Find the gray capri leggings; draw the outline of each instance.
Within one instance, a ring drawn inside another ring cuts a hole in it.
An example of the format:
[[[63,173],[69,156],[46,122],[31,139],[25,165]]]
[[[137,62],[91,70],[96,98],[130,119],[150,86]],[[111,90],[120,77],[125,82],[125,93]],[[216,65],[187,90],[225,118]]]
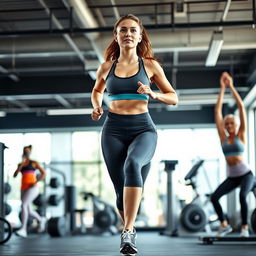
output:
[[[148,112],[135,115],[121,115],[109,112],[103,126],[101,142],[103,155],[109,174],[114,186],[117,198],[116,203],[119,210],[123,211],[123,191],[124,187],[143,187],[145,181],[150,167],[150,162],[155,152],[157,141],[157,135],[155,126]]]

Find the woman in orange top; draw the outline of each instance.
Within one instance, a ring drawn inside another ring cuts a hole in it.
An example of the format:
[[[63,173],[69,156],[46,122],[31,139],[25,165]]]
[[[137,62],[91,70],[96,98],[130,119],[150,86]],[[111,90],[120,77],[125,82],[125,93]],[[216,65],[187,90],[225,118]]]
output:
[[[20,171],[22,175],[21,190],[22,212],[22,225],[20,229],[15,233],[22,237],[27,237],[27,226],[28,216],[30,215],[35,218],[36,218],[39,223],[39,233],[44,231],[45,222],[46,222],[45,218],[40,216],[37,212],[32,209],[32,203],[39,193],[39,189],[37,185],[37,182],[45,178],[45,170],[40,166],[38,162],[30,159],[31,149],[32,151],[32,146],[31,145],[23,147],[22,163],[19,164],[18,167],[13,176],[16,177]],[[36,170],[40,171],[40,176],[37,180],[36,174]]]

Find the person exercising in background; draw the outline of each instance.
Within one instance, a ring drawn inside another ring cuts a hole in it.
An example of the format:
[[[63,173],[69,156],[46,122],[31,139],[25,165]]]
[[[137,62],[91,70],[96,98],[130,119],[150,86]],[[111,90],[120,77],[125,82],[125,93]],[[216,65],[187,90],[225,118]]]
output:
[[[117,207],[124,224],[124,229],[121,235],[120,253],[124,254],[133,254],[137,253],[136,242],[136,232],[134,225],[141,199],[144,183],[148,173],[149,168],[149,164],[155,152],[157,140],[157,135],[155,126],[148,112],[148,102],[149,98],[159,101],[166,104],[177,104],[178,100],[176,93],[167,79],[162,68],[154,58],[150,42],[146,31],[141,22],[136,16],[129,14],[119,19],[114,26],[114,35],[112,41],[105,51],[105,61],[99,68],[97,72],[97,78],[92,92],[91,99],[93,107],[92,118],[95,121],[100,119],[103,114],[102,102],[105,89],[108,91],[110,103],[108,115],[103,126],[101,143],[104,158],[109,174],[114,186],[117,198]],[[161,92],[153,92],[150,87],[150,82],[155,82]]]
[[[16,235],[23,237],[27,237],[27,223],[29,215],[35,218],[39,222],[38,232],[43,232],[45,228],[45,224],[46,220],[45,217],[41,217],[37,212],[32,209],[32,203],[39,193],[39,189],[37,185],[38,182],[44,179],[46,174],[44,169],[40,166],[38,162],[30,159],[31,149],[32,151],[32,146],[30,145],[23,148],[22,163],[18,164],[18,167],[13,176],[16,177],[20,171],[21,175],[22,173],[21,190],[22,212],[22,225],[20,229],[16,231]],[[40,171],[40,176],[37,180],[36,174],[36,170]]]
[[[242,223],[240,236],[244,237],[248,237],[249,233],[247,220],[248,216],[248,207],[246,198],[253,185],[254,179],[252,172],[245,162],[243,157],[246,141],[246,115],[243,102],[240,96],[234,86],[232,77],[226,72],[221,74],[220,83],[220,91],[217,102],[215,106],[215,120],[224,155],[227,163],[227,179],[222,183],[218,187],[211,197],[212,202],[221,224],[216,236],[223,236],[233,230],[225,218],[219,200],[222,196],[230,192],[237,187],[240,186],[240,195],[241,215]],[[226,88],[229,88],[235,100],[238,107],[240,120],[240,125],[238,128],[238,123],[233,115],[226,115],[223,120],[222,113],[223,98]]]

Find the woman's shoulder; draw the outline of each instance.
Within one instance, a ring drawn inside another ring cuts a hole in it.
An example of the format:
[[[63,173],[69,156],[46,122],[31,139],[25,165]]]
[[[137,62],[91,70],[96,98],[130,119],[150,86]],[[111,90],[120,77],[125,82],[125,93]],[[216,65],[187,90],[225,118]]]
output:
[[[109,61],[106,61],[101,64],[100,67],[102,70],[106,70],[110,69],[113,64],[115,61],[113,60]]]
[[[142,56],[142,59],[145,64],[152,65],[159,65],[159,63],[156,59],[152,58],[146,58],[148,57],[143,58]]]
[[[30,164],[33,165],[33,166],[38,164],[38,161],[30,159]]]
[[[104,75],[102,76],[106,76],[106,75],[110,70],[112,66],[115,61],[113,60],[114,61],[110,60],[112,61],[106,61],[101,64],[98,69],[98,73]]]
[[[160,64],[156,59],[152,58],[142,58],[144,65],[148,67],[148,68],[157,69],[162,69],[161,65]]]

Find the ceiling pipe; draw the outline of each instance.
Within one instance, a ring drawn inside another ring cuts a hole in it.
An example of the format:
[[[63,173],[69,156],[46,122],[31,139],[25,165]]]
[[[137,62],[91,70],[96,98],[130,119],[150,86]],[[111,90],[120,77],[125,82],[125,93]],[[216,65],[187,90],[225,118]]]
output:
[[[83,28],[97,28],[99,27],[97,22],[94,18],[88,6],[85,1],[81,0],[68,0],[69,6],[73,7],[74,10],[80,23],[82,24]],[[102,46],[98,43],[99,37],[99,32],[91,32],[93,33],[88,33],[84,34],[90,41],[93,48],[96,53],[97,56],[100,63],[104,62],[103,53],[104,49],[102,49]],[[63,1],[67,3],[67,0]]]
[[[9,71],[5,68],[2,66],[0,66],[0,73],[6,74],[9,78],[16,82],[18,82],[20,80],[18,76],[14,74],[11,74],[10,71]]]
[[[64,33],[63,36],[64,38],[72,49],[75,51],[78,57],[81,61],[83,64],[85,68],[86,65],[86,61],[82,53],[73,40],[68,34]],[[46,13],[50,16],[50,14],[53,22],[56,26],[59,29],[63,29],[63,27],[62,25],[55,16],[54,14],[51,15],[51,11],[50,10],[45,3],[44,0],[38,0],[41,5],[45,8]]]
[[[115,4],[115,0],[111,0],[111,4],[113,5],[113,9],[116,20],[120,19],[120,14],[117,7],[115,7],[116,3]]]

